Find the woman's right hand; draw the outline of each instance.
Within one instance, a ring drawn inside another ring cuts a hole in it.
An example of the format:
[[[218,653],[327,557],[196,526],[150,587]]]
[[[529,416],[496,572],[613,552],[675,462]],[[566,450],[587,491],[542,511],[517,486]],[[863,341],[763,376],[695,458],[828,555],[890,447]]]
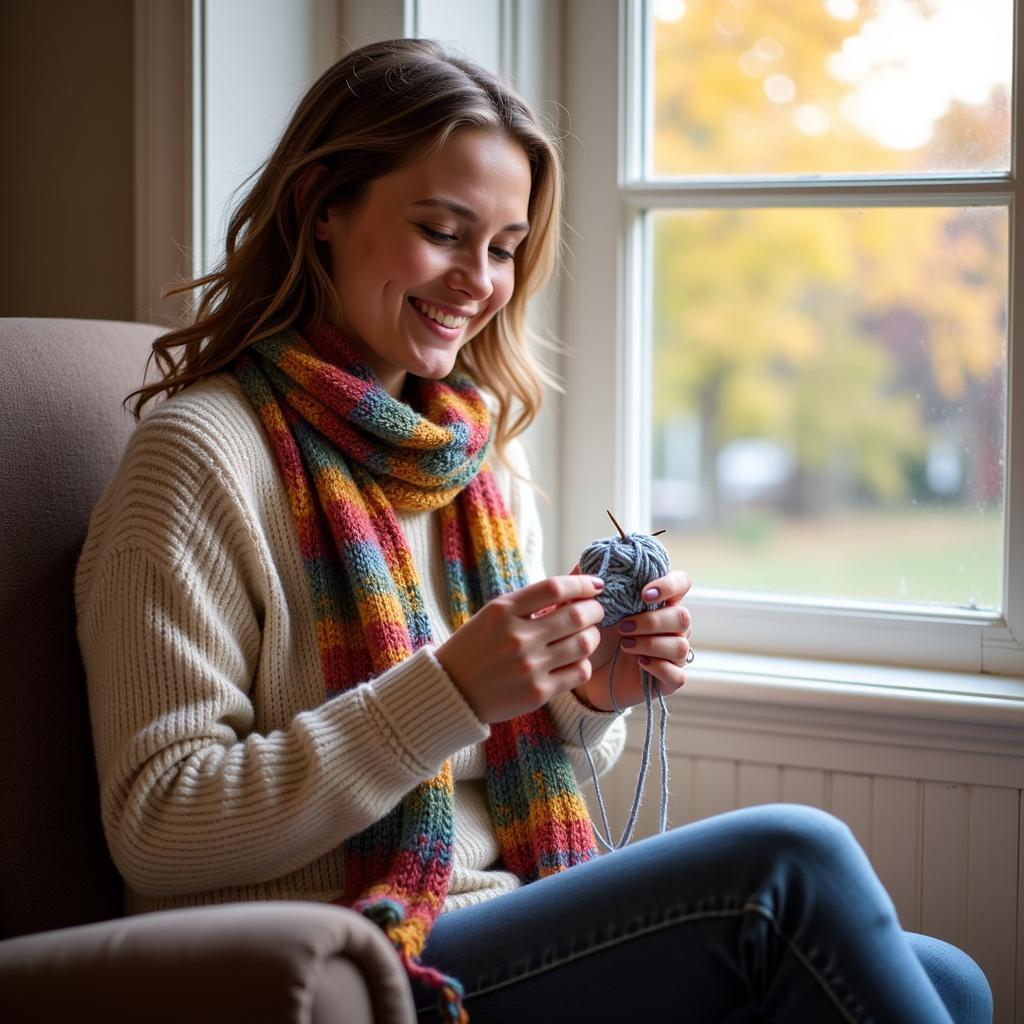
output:
[[[559,693],[581,685],[591,677],[590,655],[598,646],[601,635],[598,627],[604,616],[604,608],[594,599],[605,585],[600,578],[584,575],[554,576],[491,600],[436,650],[435,655],[481,721],[488,724],[510,719],[543,706]]]

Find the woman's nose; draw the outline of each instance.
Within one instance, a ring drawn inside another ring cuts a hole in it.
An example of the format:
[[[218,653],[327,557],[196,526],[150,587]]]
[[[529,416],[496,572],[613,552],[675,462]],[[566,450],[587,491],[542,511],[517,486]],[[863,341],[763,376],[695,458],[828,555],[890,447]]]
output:
[[[447,284],[452,288],[463,293],[477,301],[487,300],[494,290],[489,270],[488,253],[483,254],[467,253],[454,264],[447,275]]]

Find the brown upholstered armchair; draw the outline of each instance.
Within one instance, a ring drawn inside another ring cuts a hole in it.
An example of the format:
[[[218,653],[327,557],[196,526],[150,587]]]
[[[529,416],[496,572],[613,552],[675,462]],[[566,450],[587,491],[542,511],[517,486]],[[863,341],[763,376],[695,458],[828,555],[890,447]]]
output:
[[[115,468],[133,424],[120,402],[137,383],[156,328],[139,324],[78,320],[0,319],[0,825],[0,1021],[224,1021],[365,1024],[413,1021],[414,1011],[404,972],[385,937],[362,916],[311,902],[248,904],[122,917],[120,880],[110,861],[101,831],[84,682],[76,641],[71,579],[91,509]]]

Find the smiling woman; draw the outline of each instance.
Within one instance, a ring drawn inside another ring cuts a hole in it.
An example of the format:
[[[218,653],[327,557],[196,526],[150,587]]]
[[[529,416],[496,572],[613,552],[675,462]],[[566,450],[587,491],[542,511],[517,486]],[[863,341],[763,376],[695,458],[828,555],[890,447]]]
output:
[[[668,1020],[685,1004],[688,1020],[718,1022],[757,1009],[776,1021],[897,1020],[909,1024],[985,1023],[987,988],[975,965],[954,948],[901,931],[892,904],[850,832],[835,819],[807,808],[775,807],[714,819],[601,858],[576,773],[609,769],[624,748],[624,708],[683,687],[689,650],[688,574],[672,569],[644,582],[642,607],[606,628],[602,578],[576,571],[545,576],[535,501],[517,434],[537,410],[541,377],[527,344],[525,301],[545,280],[557,248],[560,201],[559,151],[525,104],[491,75],[426,41],[396,40],[353,51],[315,83],[231,223],[223,266],[190,286],[202,289],[195,322],[155,343],[163,380],[138,392],[138,403],[168,395],[142,422],[94,516],[77,575],[77,603],[107,838],[135,911],[264,898],[314,900],[354,907],[384,929],[412,980],[422,1017],[450,1021]]]
[[[386,42],[362,48],[328,69],[306,94],[259,178],[231,216],[222,265],[192,282],[167,289],[169,295],[201,288],[195,321],[158,339],[153,353],[161,378],[134,393],[136,416],[156,397],[170,395],[229,366],[250,345],[294,325],[325,323],[352,328],[348,316],[376,320],[375,338],[386,316],[382,309],[369,312],[370,297],[390,301],[399,272],[407,288],[428,284],[421,272],[437,274],[426,293],[411,293],[391,306],[392,324],[408,299],[422,299],[415,317],[424,325],[442,320],[434,344],[453,341],[450,331],[458,325],[426,312],[426,304],[449,317],[471,315],[467,330],[458,332],[455,363],[491,394],[495,404],[494,448],[497,454],[532,422],[540,406],[543,385],[553,380],[532,354],[525,307],[551,274],[560,243],[561,170],[556,147],[526,106],[489,73],[457,59],[434,61],[429,41],[401,41],[408,51],[394,56]],[[410,267],[417,238],[439,253],[450,250],[447,274],[437,262]],[[401,79],[410,61],[424,60],[415,95]],[[477,297],[483,287],[494,289],[485,302]],[[386,268],[389,245],[397,262]],[[350,273],[341,274],[332,249]],[[352,280],[365,275],[366,292]],[[347,300],[339,305],[338,282]],[[398,117],[395,102],[408,105]],[[349,232],[362,236],[358,246]]]
[[[515,287],[515,251],[526,234],[531,183],[530,166],[523,148],[500,132],[462,128],[434,152],[370,183],[362,197],[353,206],[325,209],[316,222],[316,237],[329,246],[332,282],[338,297],[339,325],[390,393],[399,396],[407,373],[435,380],[451,372],[461,348],[478,335],[511,298]]]

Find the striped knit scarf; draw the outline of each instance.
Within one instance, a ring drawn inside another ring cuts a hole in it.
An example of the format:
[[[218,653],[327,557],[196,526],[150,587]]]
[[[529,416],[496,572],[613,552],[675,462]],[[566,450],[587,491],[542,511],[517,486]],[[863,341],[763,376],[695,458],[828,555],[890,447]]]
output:
[[[391,396],[335,330],[323,326],[311,335],[312,345],[292,330],[253,344],[237,361],[235,370],[266,431],[284,479],[315,608],[317,634],[328,696],[380,675],[433,640],[412,556],[395,516],[395,510],[439,510],[451,623],[456,629],[489,599],[526,584],[512,520],[485,460],[490,446],[489,410],[469,378],[455,371],[442,381],[412,380],[418,391],[411,405]],[[453,785],[450,763],[438,775],[419,784],[383,819],[344,843],[345,890],[338,902],[356,908],[384,927],[411,976],[439,989],[446,1020],[465,1020],[458,983],[423,965],[418,959],[448,891],[453,850]],[[543,709],[493,726],[485,748],[489,805],[506,868],[527,881],[558,872],[597,855],[587,810],[547,710]]]

